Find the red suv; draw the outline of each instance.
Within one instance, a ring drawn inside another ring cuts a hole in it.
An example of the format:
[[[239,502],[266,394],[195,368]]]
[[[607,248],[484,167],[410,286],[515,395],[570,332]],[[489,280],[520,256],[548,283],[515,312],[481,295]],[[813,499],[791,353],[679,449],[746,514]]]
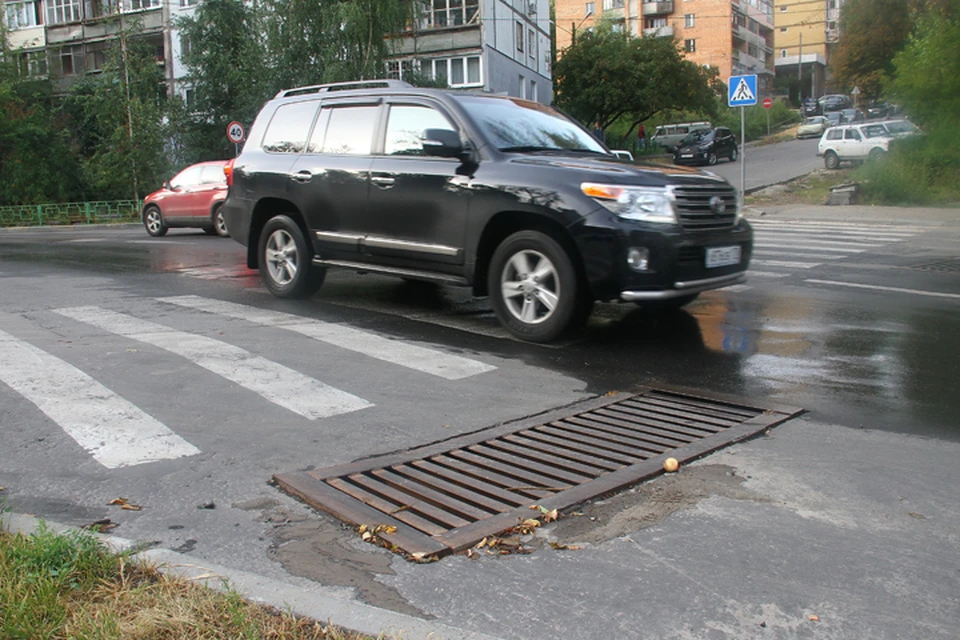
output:
[[[156,237],[165,235],[169,228],[178,227],[202,228],[209,235],[229,236],[221,211],[227,191],[224,167],[228,161],[212,161],[193,165],[183,170],[169,181],[164,183],[161,189],[147,196],[144,201],[142,219],[149,235]]]

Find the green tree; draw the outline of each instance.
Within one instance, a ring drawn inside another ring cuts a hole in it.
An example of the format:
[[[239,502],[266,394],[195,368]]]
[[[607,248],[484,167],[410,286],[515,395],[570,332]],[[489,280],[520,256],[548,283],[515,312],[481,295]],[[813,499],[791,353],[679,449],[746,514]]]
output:
[[[574,43],[564,51],[554,68],[556,105],[590,126],[597,122],[604,131],[614,122],[624,118],[630,122],[627,136],[636,125],[666,110],[700,111],[710,115],[716,114],[717,94],[724,89],[717,77],[717,70],[708,70],[684,58],[675,41],[669,38],[637,37],[614,32],[610,24],[601,23],[596,29],[578,35]]]
[[[896,55],[892,63],[894,70],[893,78],[889,85],[890,93],[916,120],[932,127],[952,128],[956,126],[956,118],[960,110],[960,0],[952,0],[952,5],[932,5],[920,18],[915,31],[903,50]]]
[[[892,74],[894,57],[907,43],[912,24],[910,0],[847,0],[843,6],[840,23],[842,36],[836,52],[831,62],[831,70],[837,84],[849,92],[855,86],[861,90],[863,99],[870,100],[878,98],[881,94],[884,83]]]
[[[8,49],[4,32],[0,30],[0,205],[32,204],[71,199],[77,196],[80,182],[75,159],[69,149],[69,135],[58,122],[49,81],[32,79],[26,76],[27,67],[24,55]]]
[[[81,151],[83,180],[97,199],[138,199],[159,186],[168,171],[166,158],[167,130],[164,125],[165,87],[162,72],[157,66],[155,51],[141,38],[137,37],[141,30],[137,23],[128,23],[110,44],[101,73],[86,78],[72,89],[63,106],[72,117],[74,142]]]

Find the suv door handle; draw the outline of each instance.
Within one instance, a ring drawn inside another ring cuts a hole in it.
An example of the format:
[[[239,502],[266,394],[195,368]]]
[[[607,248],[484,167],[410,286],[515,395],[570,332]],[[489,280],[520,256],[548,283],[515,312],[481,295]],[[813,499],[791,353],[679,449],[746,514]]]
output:
[[[393,186],[395,182],[395,178],[388,175],[375,175],[371,176],[371,182],[372,182],[379,187],[384,188],[389,188]]]
[[[290,179],[297,182],[302,183],[307,183],[312,179],[313,175],[309,170],[302,170],[294,174],[290,175]]]

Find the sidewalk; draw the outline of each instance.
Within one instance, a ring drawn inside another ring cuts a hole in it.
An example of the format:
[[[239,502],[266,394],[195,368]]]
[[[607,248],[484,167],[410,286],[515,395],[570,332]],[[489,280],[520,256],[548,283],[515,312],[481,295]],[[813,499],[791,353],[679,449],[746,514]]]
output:
[[[856,205],[836,205],[783,204],[779,205],[754,205],[745,207],[745,215],[749,220],[758,219],[784,221],[831,221],[860,223],[873,222],[888,224],[914,224],[919,223],[942,224],[960,223],[960,207],[949,208],[890,206]]]

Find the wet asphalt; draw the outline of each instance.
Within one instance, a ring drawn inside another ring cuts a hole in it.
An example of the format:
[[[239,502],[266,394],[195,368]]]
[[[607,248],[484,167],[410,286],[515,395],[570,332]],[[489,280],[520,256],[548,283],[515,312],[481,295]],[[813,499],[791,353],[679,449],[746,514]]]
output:
[[[551,346],[528,345],[505,336],[487,304],[458,289],[404,283],[378,276],[331,272],[321,293],[309,301],[278,302],[264,292],[256,274],[243,267],[243,248],[232,241],[176,229],[163,239],[149,239],[139,226],[0,231],[0,327],[82,367],[158,415],[177,415],[185,436],[205,453],[193,462],[167,461],[107,472],[62,438],[62,433],[2,383],[0,497],[14,510],[79,525],[107,516],[119,524],[116,533],[297,585],[324,585],[326,594],[437,622],[452,628],[506,638],[679,638],[906,637],[952,638],[960,621],[954,586],[959,577],[956,456],[960,451],[960,276],[960,213],[956,210],[782,207],[753,212],[761,245],[766,222],[798,224],[829,244],[831,231],[847,225],[890,234],[890,239],[815,266],[799,266],[774,246],[746,285],[707,294],[682,311],[661,314],[621,304],[599,304],[587,327]],[[801,407],[806,413],[759,438],[715,453],[675,474],[585,506],[529,540],[532,555],[448,559],[420,566],[357,542],[353,533],[265,485],[269,474],[329,465],[438,440],[585,398],[645,386],[667,385]],[[306,372],[316,357],[339,358],[326,372],[337,383],[362,379],[378,409],[316,423],[290,419],[210,383],[193,381],[187,369],[117,339],[83,331],[46,316],[50,308],[93,303],[146,315],[193,333],[229,336]],[[464,385],[428,384],[324,351],[314,355],[266,330],[251,330],[153,309],[152,298],[192,294],[320,318],[497,364],[497,372]],[[119,513],[103,506],[115,494],[131,495],[151,506],[142,513]],[[578,551],[550,549],[547,541],[570,543]]]

